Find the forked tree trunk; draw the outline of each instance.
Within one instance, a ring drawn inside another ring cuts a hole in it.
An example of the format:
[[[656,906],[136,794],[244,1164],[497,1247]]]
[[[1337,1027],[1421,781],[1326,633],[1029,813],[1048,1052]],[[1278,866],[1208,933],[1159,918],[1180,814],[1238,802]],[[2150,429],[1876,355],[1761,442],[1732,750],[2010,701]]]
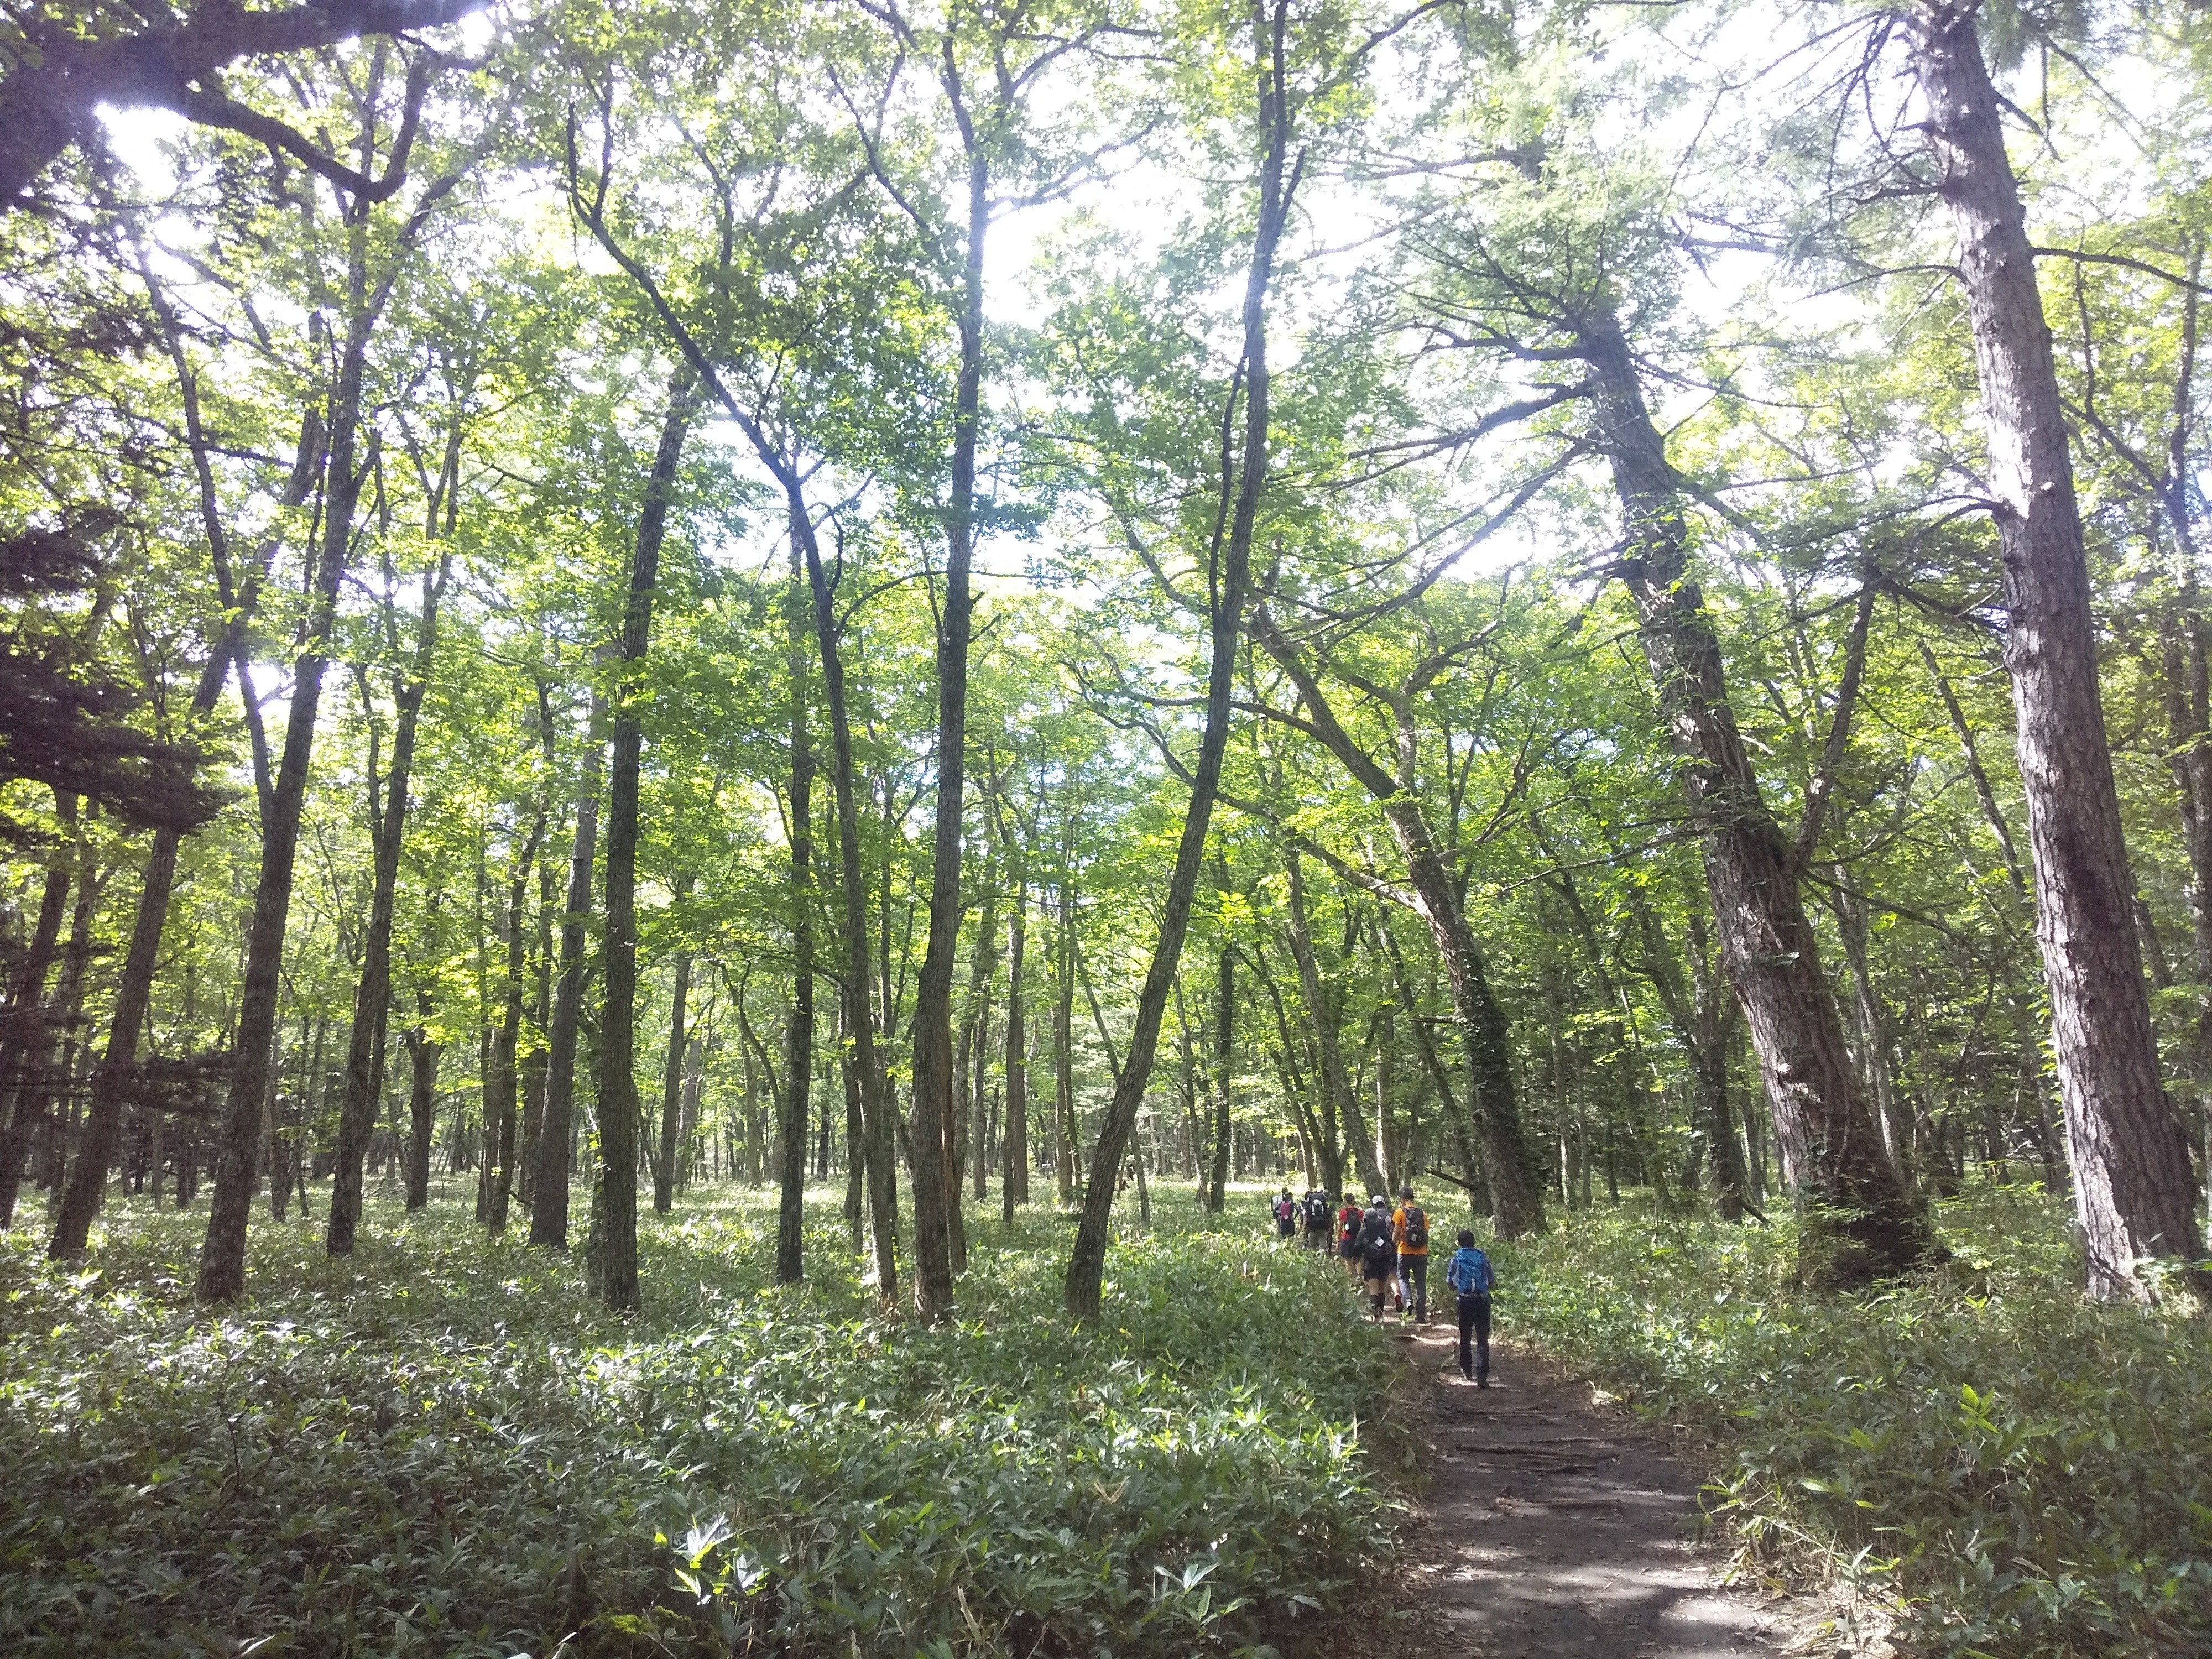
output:
[[[1255,43],[1260,125],[1266,145],[1259,180],[1259,210],[1244,298],[1240,371],[1246,405],[1233,507],[1216,522],[1226,521],[1225,544],[1218,531],[1209,556],[1209,653],[1204,724],[1183,825],[1164,901],[1159,933],[1138,1001],[1127,1060],[1121,1067],[1100,1128],[1076,1239],[1065,1275],[1065,1304],[1070,1314],[1086,1320],[1099,1315],[1104,1260],[1118,1170],[1155,1061],[1159,1031],[1186,936],[1227,744],[1237,649],[1249,587],[1249,559],[1258,507],[1267,472],[1270,410],[1265,305],[1296,176],[1285,178],[1290,118],[1284,56],[1289,0],[1278,0],[1271,14],[1255,7],[1255,21],[1268,29]]]
[[[331,398],[322,519],[324,532],[309,586],[307,613],[298,635],[284,741],[260,824],[262,854],[246,939],[246,956],[234,1034],[234,1073],[216,1139],[216,1177],[195,1291],[202,1302],[231,1302],[243,1295],[246,1236],[255,1186],[296,853],[322,686],[339,588],[349,561],[364,471],[356,460],[368,344],[384,295],[373,307],[365,298],[367,227],[364,220],[351,227],[349,321]]]
[[[594,1188],[595,1237],[592,1267],[601,1301],[612,1311],[629,1311],[639,1307],[636,1217],[640,1113],[635,1079],[636,916],[635,897],[642,734],[639,703],[667,515],[685,438],[696,405],[689,368],[676,375],[640,514],[619,647],[620,674],[616,689],[605,866],[606,916],[603,955],[605,995],[598,1045],[598,1163]]]
[[[2015,698],[2018,763],[2027,805],[2038,919],[2078,1214],[2087,1244],[2089,1289],[2099,1297],[2145,1295],[2135,1263],[2147,1257],[2197,1259],[2202,1254],[2187,1137],[2164,1091],[2130,908],[2131,882],[2100,700],[2090,585],[2059,389],[2017,181],[2006,151],[1999,102],[1978,40],[1978,5],[1924,3],[1909,13],[1912,62],[1928,110],[1925,131],[1960,239],[1959,275],[1965,292],[1988,428],[1990,469],[2008,623],[2003,651]],[[2212,1297],[2212,1274],[2191,1275],[2199,1297]]]

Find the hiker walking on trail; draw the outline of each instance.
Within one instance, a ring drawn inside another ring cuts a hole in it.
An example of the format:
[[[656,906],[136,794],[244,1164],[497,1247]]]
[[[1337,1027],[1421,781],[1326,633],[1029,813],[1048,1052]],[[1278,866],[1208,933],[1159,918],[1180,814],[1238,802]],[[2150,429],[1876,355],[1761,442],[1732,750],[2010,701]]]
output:
[[[1378,1322],[1383,1317],[1385,1292],[1395,1284],[1396,1247],[1381,1194],[1376,1194],[1363,1217],[1358,1245],[1362,1273],[1371,1304],[1371,1316]]]
[[[1364,1212],[1355,1194],[1346,1191],[1342,1196],[1342,1206],[1335,1218],[1338,1250],[1349,1277],[1356,1282],[1361,1278],[1361,1270],[1359,1245]]]
[[[1329,1195],[1317,1189],[1310,1189],[1304,1196],[1303,1206],[1304,1240],[1310,1249],[1326,1253],[1331,1244],[1333,1212]]]
[[[1291,1197],[1289,1188],[1285,1186],[1272,1206],[1278,1237],[1287,1240],[1293,1237],[1297,1209]]]
[[[1482,1389],[1489,1388],[1490,1345],[1493,1278],[1487,1255],[1476,1246],[1474,1232],[1464,1229],[1458,1233],[1457,1248],[1447,1265],[1446,1279],[1456,1296],[1458,1331],[1458,1360],[1462,1376]]]
[[[1397,1247],[1398,1284],[1401,1301],[1415,1323],[1427,1322],[1426,1274],[1429,1244],[1425,1212],[1416,1200],[1413,1187],[1407,1185],[1401,1188],[1400,1203],[1391,1216],[1392,1235]]]

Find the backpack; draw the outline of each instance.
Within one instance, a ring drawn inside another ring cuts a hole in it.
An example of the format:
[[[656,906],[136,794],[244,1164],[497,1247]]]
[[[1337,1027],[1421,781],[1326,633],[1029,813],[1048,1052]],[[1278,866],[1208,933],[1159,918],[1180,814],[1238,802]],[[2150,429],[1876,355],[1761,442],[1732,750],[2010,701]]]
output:
[[[1395,1246],[1389,1235],[1387,1223],[1371,1214],[1367,1218],[1360,1246],[1362,1257],[1366,1266],[1373,1271],[1370,1277],[1379,1277],[1387,1269],[1395,1253]]]
[[[1463,1247],[1455,1252],[1449,1277],[1460,1294],[1468,1294],[1489,1291],[1492,1287],[1492,1278],[1486,1256],[1480,1249]]]
[[[1293,1201],[1285,1197],[1278,1199],[1273,1206],[1275,1218],[1279,1221],[1287,1221],[1292,1218],[1296,1212]]]
[[[1407,1249],[1418,1252],[1425,1250],[1428,1244],[1425,1212],[1417,1206],[1407,1206],[1404,1214],[1402,1246]]]
[[[1310,1231],[1321,1231],[1326,1229],[1329,1212],[1327,1199],[1314,1194],[1305,1200],[1305,1208],[1307,1225]]]
[[[1341,1243],[1356,1245],[1358,1240],[1364,1213],[1355,1206],[1347,1206],[1339,1217],[1339,1231]]]

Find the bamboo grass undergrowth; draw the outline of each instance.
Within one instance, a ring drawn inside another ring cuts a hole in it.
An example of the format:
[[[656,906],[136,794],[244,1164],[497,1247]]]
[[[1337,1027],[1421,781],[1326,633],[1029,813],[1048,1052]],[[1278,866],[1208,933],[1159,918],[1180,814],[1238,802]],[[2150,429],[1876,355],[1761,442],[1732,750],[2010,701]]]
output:
[[[1369,1432],[1394,1368],[1329,1264],[1261,1241],[1253,1214],[1216,1233],[1165,1226],[1115,1245],[1102,1320],[1073,1328],[1059,1311],[1060,1265],[1073,1224],[1057,1212],[974,1223],[957,1322],[931,1331],[878,1316],[831,1192],[809,1203],[806,1285],[773,1286],[774,1194],[721,1190],[644,1231],[645,1310],[628,1322],[600,1312],[568,1260],[481,1234],[458,1190],[417,1218],[376,1200],[353,1258],[326,1260],[315,1228],[257,1223],[251,1304],[212,1319],[189,1301],[199,1219],[124,1204],[85,1267],[49,1265],[21,1232],[0,1245],[0,1649],[13,1654],[1253,1654],[1345,1603],[1391,1514]]]
[[[1577,1215],[1540,1240],[1501,1249],[1498,1322],[1650,1417],[1692,1424],[1718,1444],[1722,1466],[1705,1494],[1707,1513],[1731,1535],[1746,1571],[1824,1577],[1881,1607],[1905,1651],[1973,1659],[2203,1653],[2212,1648],[2212,1333],[2181,1295],[2151,1309],[2088,1302],[2063,1205],[2035,1188],[1983,1185],[1936,1206],[1949,1263],[1875,1292],[1845,1297],[1798,1289],[1795,1223],[1735,1228],[1705,1218],[1653,1222],[1650,1207]]]

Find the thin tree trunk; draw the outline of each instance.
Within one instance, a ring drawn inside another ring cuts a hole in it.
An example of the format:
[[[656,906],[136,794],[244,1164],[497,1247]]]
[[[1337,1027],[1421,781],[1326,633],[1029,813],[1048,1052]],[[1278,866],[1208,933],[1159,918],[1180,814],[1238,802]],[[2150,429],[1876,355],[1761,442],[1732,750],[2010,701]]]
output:
[[[659,1154],[654,1171],[654,1212],[665,1215],[672,1211],[682,1099],[685,1009],[692,965],[691,951],[679,948],[675,957],[669,1035],[664,1070]],[[674,890],[679,906],[689,896],[693,881],[693,874],[687,871],[678,876]]]
[[[27,1073],[27,1059],[42,1052],[46,1040],[43,1015],[46,981],[56,955],[76,859],[76,848],[57,848],[50,857],[33,933],[9,993],[7,1044],[0,1049],[0,1229],[9,1227],[28,1148],[31,1115],[25,1108],[36,1091]],[[75,798],[57,796],[58,804],[68,800],[67,816],[75,814]]]
[[[2100,696],[2090,586],[2063,407],[2017,181],[2005,149],[2000,106],[1977,36],[1978,6],[1929,2],[1909,13],[1913,65],[1929,111],[1924,128],[1960,242],[1958,271],[1966,295],[1985,412],[2008,624],[2003,653],[2014,688],[2020,770],[2027,805],[2042,951],[2079,1219],[2086,1239],[2090,1291],[2101,1298],[2147,1294],[2134,1268],[2140,1258],[2202,1256],[2188,1139],[2163,1089],[2138,945],[2128,914],[2132,885]],[[2212,1273],[2191,1273],[2199,1297],[2212,1298]]]
[[[1018,841],[1010,843],[1015,896],[1010,925],[1008,1002],[1006,1017],[1006,1100],[1002,1144],[1005,1168],[1002,1182],[1002,1219],[1011,1224],[1015,1206],[1029,1201],[1028,1077],[1024,963],[1028,891],[1022,844]]]
[[[1054,1144],[1059,1200],[1064,1205],[1073,1202],[1075,1194],[1076,1136],[1073,1075],[1073,1038],[1074,893],[1072,878],[1064,866],[1060,884],[1060,928],[1056,949],[1057,982],[1054,1018],[1055,1074]]]
[[[696,406],[692,376],[687,367],[676,375],[640,515],[620,641],[610,777],[605,882],[606,918],[603,951],[605,1000],[599,1037],[598,1112],[599,1155],[593,1200],[598,1228],[591,1264],[601,1301],[612,1311],[629,1311],[641,1305],[635,1254],[639,1105],[635,1073],[636,963],[635,896],[642,732],[638,708],[667,514],[684,441]]]
[[[411,665],[395,691],[396,720],[392,759],[385,781],[381,818],[373,823],[373,883],[370,915],[356,991],[340,1109],[331,1201],[326,1219],[325,1251],[335,1257],[351,1254],[362,1201],[362,1164],[378,1105],[370,1088],[374,1054],[384,1034],[391,990],[391,950],[399,854],[405,824],[420,710],[434,656],[441,599],[451,569],[450,549],[441,557],[435,579],[424,573],[422,601]],[[453,489],[462,433],[457,419],[450,434],[445,478]]]
[[[534,1176],[530,1243],[564,1250],[568,1245],[575,1074],[584,986],[586,929],[592,901],[592,872],[596,852],[601,758],[605,751],[606,703],[596,689],[592,696],[580,783],[575,803],[575,816],[550,1024],[547,1035],[546,1097]]]
[[[486,1222],[493,1234],[503,1233],[507,1224],[514,1185],[519,1108],[519,1052],[526,974],[527,937],[526,919],[531,874],[549,818],[542,805],[510,877],[506,925],[507,956],[499,1018],[493,1045],[494,1074],[485,1081],[487,1146],[495,1149],[496,1170],[491,1182]]]
[[[787,1022],[784,1090],[778,1102],[779,1208],[776,1258],[777,1283],[796,1283],[803,1277],[803,1216],[814,1042],[814,924],[812,790],[815,768],[808,714],[808,603],[799,523],[791,524],[789,586],[787,594],[787,674],[790,699],[790,820],[788,830],[793,957],[791,1005]]]
[[[1162,909],[1160,930],[1138,1002],[1129,1048],[1100,1129],[1078,1232],[1065,1276],[1065,1306],[1079,1319],[1097,1317],[1116,1170],[1151,1077],[1161,1023],[1186,934],[1227,743],[1237,644],[1248,598],[1250,548],[1267,465],[1269,384],[1266,348],[1266,300],[1296,175],[1285,179],[1290,119],[1283,65],[1289,0],[1278,0],[1270,15],[1255,9],[1255,21],[1268,25],[1268,38],[1255,42],[1260,123],[1267,143],[1259,180],[1260,207],[1243,305],[1243,339],[1240,363],[1246,404],[1239,473],[1231,510],[1227,468],[1221,483],[1227,531],[1224,548],[1218,519],[1209,584],[1209,662],[1204,726],[1184,823]],[[1223,426],[1231,427],[1235,394],[1234,383]]]
[[[1340,988],[1324,984],[1312,939],[1301,859],[1295,848],[1285,848],[1283,855],[1287,878],[1289,939],[1299,977],[1299,988],[1319,1059],[1322,1083],[1328,1092],[1334,1119],[1342,1124],[1354,1164],[1371,1194],[1387,1191],[1388,1183],[1377,1155],[1376,1137],[1368,1134],[1342,1060]],[[1332,1170],[1332,1187],[1341,1182],[1341,1166]]]
[[[1217,960],[1215,1045],[1212,1078],[1213,1131],[1212,1166],[1207,1181],[1207,1210],[1213,1214],[1224,1213],[1232,1150],[1233,1095],[1236,1020],[1235,951],[1224,943]]]
[[[405,1207],[410,1213],[424,1209],[428,1205],[430,1154],[434,1132],[437,1071],[441,1047],[432,1039],[430,1022],[434,1012],[431,993],[423,989],[417,993],[418,1023],[404,1033],[410,1060],[410,1134],[407,1153]]]

